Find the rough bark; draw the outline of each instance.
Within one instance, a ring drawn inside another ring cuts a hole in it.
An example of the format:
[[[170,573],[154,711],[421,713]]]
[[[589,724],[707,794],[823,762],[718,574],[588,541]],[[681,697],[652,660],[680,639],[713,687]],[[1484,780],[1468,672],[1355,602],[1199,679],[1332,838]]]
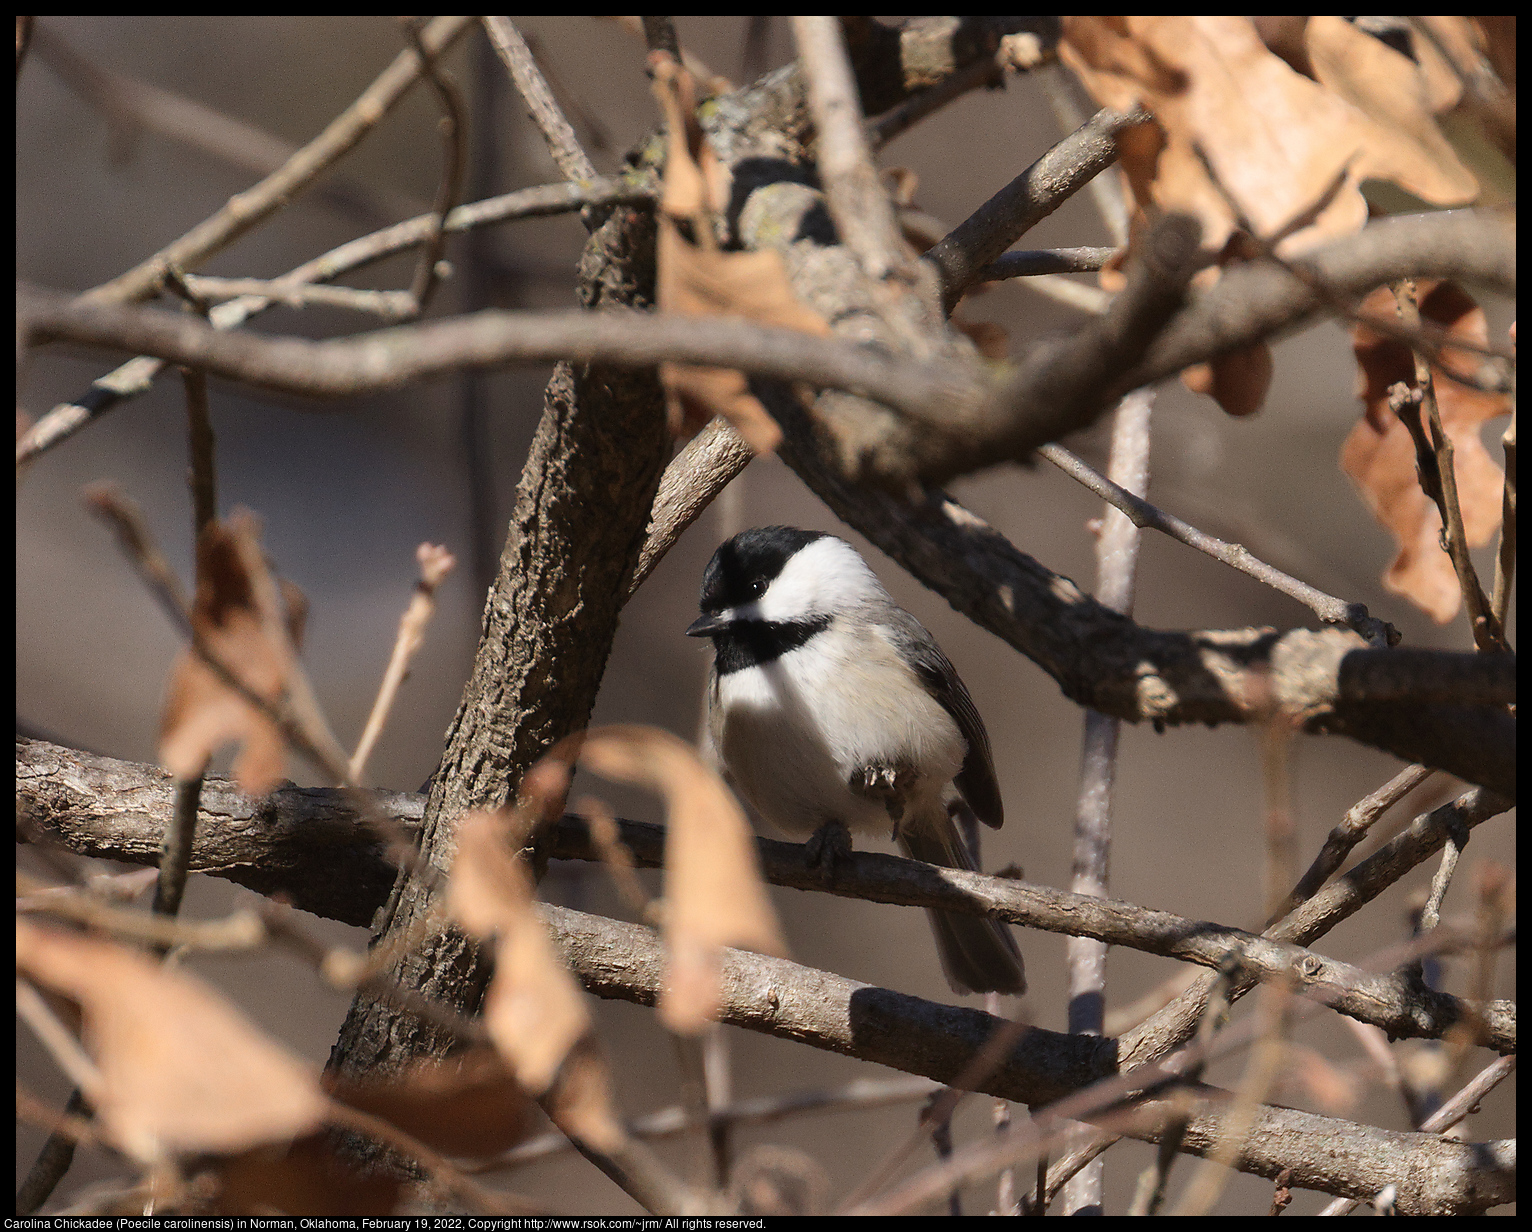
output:
[[[651,505],[669,449],[661,390],[653,373],[560,364],[547,388],[544,413],[522,474],[509,533],[485,610],[480,646],[429,795],[422,826],[422,851],[430,863],[445,872],[452,864],[456,823],[470,809],[495,807],[509,800],[526,769],[555,741],[587,724],[612,643],[623,598],[644,540]],[[433,917],[431,892],[421,880],[402,873],[373,926],[375,944],[412,935],[392,974],[399,983],[464,1014],[477,1011],[488,975],[475,944]],[[581,262],[580,291],[583,307],[645,307],[652,301],[653,214],[618,206],[595,231]],[[431,1027],[363,993],[353,1005],[330,1059],[333,1070],[377,1076],[395,1070],[415,1056],[439,1051],[449,1042]]]

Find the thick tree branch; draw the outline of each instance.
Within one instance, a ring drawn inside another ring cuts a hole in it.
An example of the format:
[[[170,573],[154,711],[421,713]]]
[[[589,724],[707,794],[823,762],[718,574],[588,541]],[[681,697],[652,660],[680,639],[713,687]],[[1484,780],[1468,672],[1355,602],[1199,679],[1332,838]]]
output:
[[[1274,700],[1305,716],[1307,731],[1341,733],[1410,761],[1442,768],[1507,795],[1516,794],[1515,717],[1504,711],[1425,702],[1402,706],[1341,692],[1341,664],[1367,647],[1360,635],[1336,629],[1279,633],[1271,629],[1183,632],[1149,630],[1097,603],[1069,581],[1020,551],[976,516],[938,491],[913,504],[848,482],[823,455],[808,415],[782,398],[767,403],[790,431],[780,453],[835,513],[955,607],[1032,659],[1058,682],[1065,695],[1091,709],[1133,722],[1149,720],[1159,726],[1189,722],[1248,722]]]
[[[1003,1022],[980,1011],[934,1003],[771,958],[726,949],[723,959],[723,1022],[952,1083],[968,1068],[975,1053]],[[1514,1149],[1508,1143],[1472,1144],[1447,1140],[1433,1134],[1402,1134],[1287,1109],[1259,1106],[1236,1167],[1268,1178],[1291,1166],[1294,1184],[1328,1193],[1369,1198],[1390,1181],[1400,1184],[1401,1209],[1421,1213],[1476,1212],[1514,1199]],[[664,949],[651,930],[557,907],[541,908],[575,973],[595,995],[653,1006],[664,983]],[[1052,1103],[1117,1072],[1112,1041],[1031,1029],[980,1087],[987,1094],[1033,1105]],[[1204,1156],[1221,1140],[1219,1104],[1229,1097],[1215,1088],[1193,1085],[1190,1091],[1213,1102],[1200,1104],[1188,1122],[1182,1148]],[[1153,1142],[1173,1108],[1174,1093],[1139,1100],[1130,1134]]]
[[[1300,990],[1326,1005],[1401,1037],[1439,1037],[1456,1022],[1482,1023],[1487,1045],[1505,1053],[1515,1049],[1515,1011],[1507,1002],[1473,1007],[1397,973],[1375,974],[1315,953],[1279,936],[1263,938],[1245,931],[1088,895],[934,866],[881,853],[853,852],[838,863],[830,880],[798,844],[759,839],[762,870],[771,884],[871,901],[986,915],[1027,926],[1101,941],[1217,969],[1236,956],[1245,984],[1295,973]],[[380,890],[381,852],[360,824],[351,822],[351,850],[344,850],[345,820],[335,793],[284,789],[262,803],[239,796],[225,780],[210,779],[191,867],[240,881],[266,893],[295,888],[294,904],[354,922],[362,915],[361,887]],[[156,838],[170,812],[171,782],[161,771],[18,739],[18,789],[32,825],[77,852],[148,864],[157,856]],[[599,861],[602,856],[581,819],[569,817],[550,830],[541,848],[546,857]],[[664,829],[624,820],[620,834],[639,866],[662,867]],[[418,797],[393,796],[386,803],[419,818]],[[303,880],[322,865],[328,886]],[[339,885],[338,867],[358,881]]]
[[[545,395],[545,410],[524,467],[499,571],[486,605],[482,639],[431,788],[422,826],[423,859],[443,871],[452,865],[457,821],[470,809],[498,807],[512,797],[524,772],[557,740],[586,726],[642,545],[654,495],[669,451],[661,391],[652,370],[624,372],[563,363],[556,368]],[[427,879],[401,874],[389,901],[374,922],[374,939],[411,938],[389,972],[396,982],[464,1014],[476,1011],[489,975],[474,944],[439,918]],[[618,206],[595,230],[581,262],[580,294],[586,309],[647,305],[652,299],[654,220],[648,211]],[[356,999],[331,1058],[331,1068],[343,1073],[391,1074],[416,1056],[439,1053],[451,1041],[430,1025],[401,1014],[390,1002],[363,994]]]

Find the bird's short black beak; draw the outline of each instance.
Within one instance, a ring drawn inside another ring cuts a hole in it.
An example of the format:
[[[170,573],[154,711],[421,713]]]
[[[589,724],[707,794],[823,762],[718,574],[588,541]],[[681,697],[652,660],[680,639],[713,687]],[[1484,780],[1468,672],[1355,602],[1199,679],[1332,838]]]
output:
[[[685,630],[686,635],[694,637],[707,636],[712,636],[723,631],[729,627],[730,621],[723,616],[711,614],[703,614]]]

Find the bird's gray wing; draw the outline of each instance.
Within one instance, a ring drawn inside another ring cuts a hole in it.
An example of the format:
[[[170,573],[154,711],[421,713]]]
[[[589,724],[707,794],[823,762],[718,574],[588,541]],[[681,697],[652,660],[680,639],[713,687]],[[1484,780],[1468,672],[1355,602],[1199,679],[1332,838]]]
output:
[[[891,627],[897,643],[926,689],[954,719],[967,745],[965,762],[953,781],[978,818],[991,828],[999,828],[1003,822],[1003,806],[993,766],[991,747],[984,724],[966,688],[953,666],[927,630],[910,614],[900,610],[901,620]]]

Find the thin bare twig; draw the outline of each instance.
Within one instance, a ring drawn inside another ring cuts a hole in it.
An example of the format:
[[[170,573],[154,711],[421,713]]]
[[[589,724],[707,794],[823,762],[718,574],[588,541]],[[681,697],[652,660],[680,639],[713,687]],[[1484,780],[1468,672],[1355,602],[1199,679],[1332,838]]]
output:
[[[330,1124],[364,1135],[413,1160],[420,1165],[426,1184],[455,1205],[465,1203],[479,1213],[505,1215],[547,1215],[549,1208],[513,1194],[487,1189],[422,1142],[381,1117],[332,1100],[324,1114]]]
[[[396,320],[405,320],[416,313],[416,301],[410,291],[369,289],[292,282],[286,277],[276,279],[230,278],[189,274],[186,278],[187,287],[210,303],[217,303],[249,297],[259,297],[288,308],[301,308],[312,305],[340,308]]]
[[[978,272],[976,280],[981,282],[1006,280],[1011,278],[1099,271],[1119,249],[1106,247],[1077,247],[1046,250],[1006,252]]]
[[[1354,847],[1365,837],[1372,825],[1396,804],[1436,772],[1426,767],[1416,765],[1407,767],[1388,782],[1350,808],[1342,820],[1331,831],[1314,861],[1279,908],[1267,921],[1268,927],[1316,894],[1325,881],[1339,868]]]
[[[386,722],[399,688],[407,675],[410,663],[423,642],[425,630],[435,612],[435,592],[440,583],[455,566],[455,558],[443,547],[422,543],[416,553],[420,571],[410,602],[401,618],[394,646],[374,703],[357,746],[348,763],[349,781],[360,784],[368,758]]]
[[[444,148],[443,168],[433,209],[431,230],[419,259],[409,292],[417,313],[423,313],[438,281],[438,265],[445,250],[446,236],[444,225],[447,214],[460,202],[466,175],[468,139],[467,109],[457,84],[439,67],[438,56],[424,42],[424,18],[407,16],[400,19],[405,36],[415,51],[442,106],[443,114],[440,124]]]
[[[739,1101],[707,1111],[706,1120],[737,1126],[769,1124],[784,1119],[821,1112],[850,1111],[878,1108],[926,1098],[938,1085],[921,1077],[897,1077],[886,1079],[858,1079],[837,1088],[777,1094]],[[475,1174],[513,1169],[574,1149],[563,1133],[550,1133],[520,1144],[502,1156],[469,1165],[466,1170]],[[677,1105],[631,1120],[625,1128],[635,1138],[652,1140],[669,1138],[690,1132],[696,1128],[695,1116]]]
[[[71,88],[103,114],[116,142],[143,131],[153,133],[262,177],[276,172],[294,156],[299,146],[263,129],[176,92],[112,70],[87,58],[46,24],[37,30],[37,55]],[[370,185],[337,173],[312,186],[313,197],[376,226],[392,218],[416,214],[424,206],[411,194]]]
[[[597,172],[562,111],[530,48],[507,16],[484,16],[482,20],[495,50],[510,73],[528,109],[528,114],[543,136],[555,164],[566,179],[575,182],[595,180]]]
[[[998,57],[978,57],[939,82],[913,95],[887,113],[865,124],[867,139],[872,150],[878,150],[919,122],[963,95],[982,86],[998,84],[1002,80],[1003,68]]]
[[[217,329],[231,329],[275,305],[296,301],[325,303],[397,317],[408,316],[413,304],[406,292],[314,286],[426,242],[432,232],[433,216],[428,213],[348,242],[271,281],[255,280],[237,297],[210,310],[210,323]],[[650,178],[630,175],[579,184],[549,185],[525,189],[456,208],[445,219],[445,231],[455,233],[517,219],[575,212],[587,205],[652,202],[655,194]],[[20,468],[125,401],[148,391],[165,361],[142,355],[93,382],[90,391],[75,402],[60,404],[39,419],[17,442],[17,464]],[[198,296],[216,301],[223,280],[185,274],[186,285]]]
[[[1444,1133],[1478,1110],[1478,1105],[1496,1086],[1515,1071],[1517,1058],[1513,1055],[1499,1057],[1484,1068],[1452,1097],[1441,1105],[1421,1126],[1423,1132]],[[1337,1198],[1318,1213],[1322,1216],[1339,1216],[1349,1214],[1359,1203],[1357,1199]]]
[[[1074,78],[1058,64],[1043,67],[1037,76],[1062,133],[1071,133],[1081,128],[1087,118],[1080,104]],[[1120,247],[1128,243],[1130,217],[1121,176],[1108,173],[1095,176],[1088,184],[1088,189],[1113,243]]]
[[[1079,788],[1075,821],[1071,889],[1078,894],[1105,897],[1108,891],[1112,801],[1120,721],[1092,710],[1085,712]],[[1109,509],[1101,521],[1096,544],[1097,598],[1106,608],[1131,616],[1140,536],[1139,527],[1119,510]],[[1141,389],[1124,398],[1115,413],[1109,467],[1114,482],[1140,498],[1147,492],[1149,480],[1150,420],[1154,391]],[[1066,943],[1069,1030],[1073,1033],[1100,1035],[1104,1026],[1107,947],[1098,940],[1070,937]],[[1102,1165],[1097,1161],[1080,1170],[1061,1194],[1064,1214],[1101,1209]],[[1083,1126],[1072,1143],[1095,1132]]]
[[[1442,423],[1431,363],[1419,348],[1413,348],[1416,387],[1420,404],[1401,405],[1400,416],[1409,427],[1412,419],[1417,423],[1422,406],[1430,427],[1431,462],[1420,457],[1421,435],[1411,426],[1411,433],[1416,440],[1421,484],[1438,507],[1444,530],[1444,544],[1454,567],[1471,625],[1472,637],[1480,650],[1507,650],[1503,629],[1495,618],[1491,602],[1484,592],[1471,558],[1459,499],[1454,462],[1455,448]],[[1422,324],[1414,280],[1406,280],[1393,288],[1400,317],[1408,329],[1418,332]],[[1391,391],[1391,407],[1395,400]]]
[[[115,529],[119,543],[174,624],[188,637],[197,656],[227,686],[279,727],[288,742],[322,769],[338,785],[353,787],[348,771],[348,759],[328,727],[304,671],[294,658],[283,699],[276,705],[249,688],[238,673],[213,652],[193,623],[179,580],[152,539],[139,511],[128,499],[109,485],[99,484],[88,490],[89,505]],[[384,842],[389,859],[435,881],[441,875],[421,857],[404,829],[381,812],[367,793],[353,790],[350,797],[360,816]]]
[[[1421,909],[1418,924],[1419,931],[1425,933],[1439,926],[1441,906],[1454,874],[1463,848],[1466,844],[1470,833],[1466,827],[1460,826],[1449,834],[1442,853],[1442,859],[1432,880],[1426,902]]]
[[[424,72],[420,55],[406,50],[315,139],[296,153],[285,166],[245,192],[237,195],[211,217],[133,269],[86,293],[93,301],[110,303],[137,300],[152,294],[160,286],[168,267],[192,270],[287,203],[344,154],[350,151],[392,108]],[[421,37],[426,50],[437,55],[471,27],[473,17],[443,16],[434,18]]]
[[[1370,616],[1364,604],[1347,602],[1329,595],[1259,560],[1241,545],[1223,541],[1162,510],[1100,474],[1063,446],[1052,444],[1041,447],[1038,453],[1112,505],[1136,526],[1154,529],[1258,580],[1305,605],[1324,621],[1351,627],[1376,645],[1389,646],[1399,639],[1387,623]]]
[[[1030,277],[1024,285],[1026,289],[1043,295],[1076,310],[1098,316],[1104,314],[1110,306],[1113,298],[1112,294],[1099,287],[1075,281],[1050,273]]]
[[[174,361],[200,364],[211,374],[316,397],[355,397],[443,372],[564,359],[644,368],[665,360],[711,366],[725,364],[765,376],[853,390],[899,408],[963,407],[985,397],[985,374],[961,360],[896,359],[845,340],[819,337],[784,328],[760,326],[738,318],[660,315],[622,308],[544,313],[490,311],[321,342],[229,332],[152,307],[105,304],[30,289],[18,297],[18,309],[35,334],[159,354]]]
[[[950,309],[979,276],[981,270],[1116,159],[1115,134],[1150,117],[1141,108],[1128,116],[1105,109],[1057,144],[924,255],[941,273],[944,304]]]
[[[99,1091],[101,1086],[100,1071],[70,1029],[62,1022],[37,989],[28,980],[17,976],[15,1002],[17,1015],[25,1022],[77,1089]]]
[[[1174,1115],[1164,1130],[1157,1147],[1155,1164],[1142,1173],[1129,1215],[1156,1216],[1164,1199],[1166,1186],[1193,1110],[1189,1101],[1179,1115]],[[1206,1065],[1205,1057],[1211,1052],[1216,1035],[1222,1029],[1229,1010],[1229,989],[1239,966],[1239,956],[1233,953],[1220,969],[1197,1029],[1196,1040],[1203,1058],[1188,1066],[1186,1074],[1189,1081],[1201,1081]],[[1082,1149],[1090,1147],[1093,1142],[1081,1142]]]
[[[1495,620],[1502,629],[1506,627],[1515,573],[1516,551],[1516,407],[1513,402],[1510,423],[1502,438],[1505,466],[1500,539],[1497,551],[1494,587],[1491,609]]]
[[[901,238],[893,205],[875,168],[865,132],[856,82],[851,70],[838,19],[833,16],[793,16],[790,20],[808,90],[808,98],[816,129],[816,161],[830,213],[843,244],[855,256],[864,274],[877,283],[893,278],[905,282],[911,278],[910,255]]]
[[[1257,1042],[1232,1104],[1223,1115],[1217,1147],[1207,1153],[1171,1215],[1205,1215],[1212,1210],[1232,1174],[1260,1108],[1281,1074],[1288,1052],[1288,1041],[1293,1025],[1292,991],[1289,982],[1278,979],[1262,984],[1259,1016],[1262,1024]]]

